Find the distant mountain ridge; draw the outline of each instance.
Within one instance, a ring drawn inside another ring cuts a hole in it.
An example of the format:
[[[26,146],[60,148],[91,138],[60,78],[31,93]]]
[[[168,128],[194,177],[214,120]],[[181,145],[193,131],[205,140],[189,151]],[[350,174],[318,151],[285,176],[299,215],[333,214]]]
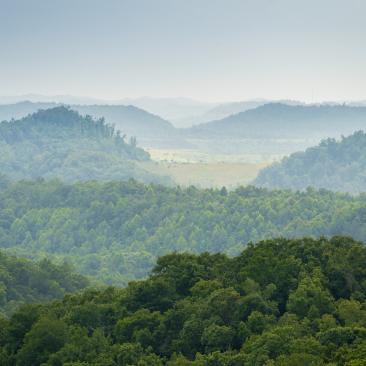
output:
[[[220,120],[213,121],[195,126],[185,131],[187,136],[198,136],[201,138],[212,138],[216,137],[227,138],[296,138],[336,136],[343,134],[349,134],[355,131],[366,127],[366,107],[354,107],[343,105],[321,105],[317,106],[309,105],[291,105],[279,103],[271,103],[236,114]]]
[[[310,186],[338,191],[354,193],[366,192],[366,136],[365,132],[359,131],[350,136],[344,137],[339,141],[332,139],[328,139],[323,141],[317,146],[308,149],[304,152],[297,152],[284,159],[279,163],[276,163],[262,170],[259,174],[254,183],[255,185],[268,188],[289,188],[302,190]]]
[[[84,96],[64,95],[23,94],[16,96],[0,96],[0,104],[13,104],[25,101],[29,101],[35,103],[48,103],[53,102],[58,104],[73,105],[132,105],[160,116],[164,119],[171,120],[184,118],[201,114],[218,105],[219,103],[199,101],[191,98],[181,97],[151,97],[147,96],[137,97],[131,97],[116,99],[103,99]]]
[[[120,132],[115,130],[113,126],[106,124],[103,118],[96,120],[89,116],[82,116],[77,112],[62,106],[50,109],[42,110],[21,119],[0,123],[0,173],[4,174],[13,179],[18,179],[42,177],[49,178],[59,178],[66,181],[103,180],[124,180],[133,178],[148,182],[165,182],[166,179],[149,173],[139,166],[137,162],[150,160],[149,154],[136,146],[136,141],[132,138],[130,144],[126,142]]]
[[[265,105],[265,104],[278,103],[289,105],[304,105],[304,103],[299,101],[293,100],[284,100],[276,101],[265,99],[256,99],[252,100],[246,100],[242,101],[221,103],[213,107],[202,114],[193,118],[186,120],[186,124],[191,123],[189,127],[193,126],[226,118],[230,116],[256,108]]]
[[[338,138],[342,135],[348,135],[358,130],[366,129],[366,106],[355,106],[335,104],[307,105],[294,101],[289,100],[282,103],[269,103],[220,119],[186,128],[177,128],[171,123],[156,115],[152,114],[134,106],[118,105],[72,105],[71,108],[76,110],[83,115],[88,115],[98,118],[105,118],[106,123],[115,125],[116,129],[120,130],[122,135],[136,136],[138,144],[146,149],[175,150],[182,149],[207,154],[234,154],[246,156],[254,161],[267,159],[271,160],[279,158],[297,151],[303,150],[318,143],[323,139],[329,137]],[[53,108],[59,104],[51,103],[37,103],[23,102],[18,104],[8,105],[0,105],[0,119],[8,119],[13,116],[20,117],[42,108]],[[259,100],[248,103],[242,102],[224,104],[214,109],[213,114],[225,114],[236,109],[255,107],[257,103],[266,102]]]

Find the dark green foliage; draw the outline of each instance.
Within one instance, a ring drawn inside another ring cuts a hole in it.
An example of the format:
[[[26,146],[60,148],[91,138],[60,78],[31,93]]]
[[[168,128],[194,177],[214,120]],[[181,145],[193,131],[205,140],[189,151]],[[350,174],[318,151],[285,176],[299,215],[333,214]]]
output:
[[[158,178],[139,167],[137,162],[149,160],[149,154],[137,146],[135,140],[130,144],[126,143],[123,136],[111,126],[105,123],[103,118],[95,120],[88,116],[83,117],[76,112],[64,107],[58,107],[47,110],[41,110],[20,120],[0,123],[0,165],[1,173],[13,179],[35,178],[37,177],[60,178],[65,181],[105,180],[137,178],[144,181],[169,182],[164,178]],[[0,181],[0,191],[2,185]]]
[[[89,281],[84,277],[74,272],[69,265],[65,264],[59,265],[52,264],[49,260],[45,259],[38,263],[34,263],[29,260],[13,257],[0,252],[0,313],[8,314],[12,312],[23,303],[30,303],[47,301],[62,298],[67,293],[76,291],[86,287]]]
[[[270,188],[279,188],[304,189],[310,186],[344,192],[357,193],[366,191],[366,133],[359,131],[348,137],[344,137],[338,142],[334,139],[329,139],[325,140],[315,147],[310,148],[303,152],[294,153],[280,162],[264,169],[260,172],[254,183],[259,186]]]
[[[135,181],[104,183],[90,182],[67,185],[56,181],[48,182],[38,180],[31,182],[25,181],[13,184],[0,193],[0,247],[12,253],[36,259],[50,257],[58,261],[68,260],[81,272],[109,284],[124,285],[130,280],[145,277],[152,268],[158,256],[173,252],[224,252],[230,255],[238,254],[247,243],[279,236],[287,237],[349,235],[366,242],[365,216],[366,196],[362,195],[356,197],[319,190],[309,189],[305,192],[269,191],[252,187],[242,188],[223,194],[221,190],[200,190],[193,187],[185,189],[140,184]],[[194,267],[187,267],[180,275],[177,287],[185,295],[193,279],[207,269],[198,264]],[[280,273],[283,279],[281,286],[288,286],[288,272],[296,271],[298,264],[289,256],[286,261],[273,267],[273,275]],[[335,273],[333,281],[344,281]],[[157,268],[164,268],[164,261],[160,260]],[[258,270],[257,281],[261,281],[262,272]],[[347,281],[342,287],[347,291]]]
[[[20,308],[9,320],[0,319],[0,359],[3,365],[56,366],[60,365],[137,366],[310,366],[336,365],[343,366],[364,365],[366,360],[366,248],[363,244],[346,237],[335,237],[329,240],[304,238],[299,240],[275,239],[248,246],[238,257],[230,258],[223,255],[202,255],[175,254],[161,257],[150,278],[144,281],[131,283],[126,289],[87,290],[83,293],[67,296],[62,300],[47,305]],[[349,281],[348,290],[344,291],[342,281],[334,282],[335,274]],[[189,281],[181,278],[181,274],[192,274]]]

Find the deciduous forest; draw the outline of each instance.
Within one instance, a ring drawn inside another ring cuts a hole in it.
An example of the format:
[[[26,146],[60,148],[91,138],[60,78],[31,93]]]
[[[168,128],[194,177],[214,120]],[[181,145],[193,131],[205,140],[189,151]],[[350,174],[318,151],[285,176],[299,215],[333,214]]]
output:
[[[223,252],[233,256],[240,253],[247,243],[275,237],[285,237],[349,235],[359,240],[366,240],[365,217],[366,195],[353,196],[322,190],[309,189],[305,192],[275,191],[252,187],[242,187],[229,192],[225,189],[170,188],[157,185],[145,185],[136,181],[103,183],[93,182],[66,184],[59,181],[47,181],[41,180],[10,183],[4,179],[0,196],[0,246],[8,252],[37,259],[47,256],[57,261],[67,261],[75,265],[80,272],[105,283],[121,286],[127,284],[128,280],[142,278],[148,274],[159,256],[172,252]]]
[[[170,254],[159,259],[150,277],[144,281],[130,283],[126,289],[108,288],[101,290],[91,290],[75,295],[67,295],[63,300],[47,305],[26,305],[8,319],[1,319],[0,346],[0,363],[5,366],[54,365],[78,366],[85,365],[115,366],[120,365],[159,366],[219,365],[226,366],[259,365],[329,365],[363,366],[366,353],[365,267],[366,249],[363,244],[344,237],[335,237],[329,240],[324,238],[317,240],[306,238],[297,240],[275,239],[248,246],[238,257],[230,258],[223,254]]]

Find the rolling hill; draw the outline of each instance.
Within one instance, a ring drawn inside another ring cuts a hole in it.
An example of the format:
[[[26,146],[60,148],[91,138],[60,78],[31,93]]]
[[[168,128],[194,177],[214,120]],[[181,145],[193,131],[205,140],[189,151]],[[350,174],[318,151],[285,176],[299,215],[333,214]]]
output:
[[[59,178],[66,181],[127,179],[134,178],[144,181],[169,182],[163,177],[157,177],[138,166],[139,161],[149,161],[149,154],[136,146],[135,140],[131,139],[131,143],[126,143],[123,137],[102,119],[95,120],[89,116],[82,117],[79,113],[65,107],[61,106],[50,109],[42,110],[18,120],[0,122],[0,173],[7,175],[10,179],[18,179],[42,177],[47,178]]]
[[[0,212],[2,216],[0,223],[0,248],[13,254],[34,259],[49,258],[58,261],[66,260],[77,267],[79,272],[108,284],[125,285],[129,280],[143,278],[148,274],[159,256],[172,252],[224,252],[231,255],[239,253],[247,243],[275,237],[284,237],[350,235],[359,240],[366,241],[366,231],[364,223],[366,197],[362,195],[354,197],[350,195],[310,189],[304,192],[274,191],[251,187],[242,187],[229,192],[225,189],[172,188],[155,185],[145,185],[135,181],[123,182],[86,182],[69,185],[56,181],[49,182],[37,180],[6,184],[0,193]]]
[[[332,139],[328,139],[321,142],[318,146],[307,149],[305,152],[297,152],[279,162],[261,170],[253,184],[263,187],[272,188],[281,188],[304,189],[309,186],[353,193],[366,192],[366,133],[359,131],[348,137],[344,137],[339,141]]]
[[[357,130],[366,128],[366,107],[352,107],[344,105],[321,105],[317,106],[309,105],[291,105],[280,103],[271,103],[236,114],[220,120],[213,121],[195,126],[185,131],[187,136],[205,139],[220,138],[276,139],[297,138],[295,139],[315,138],[338,137],[342,134],[350,134]]]
[[[132,105],[101,105],[97,104],[91,105],[84,105],[72,104],[68,106],[63,104],[50,102],[44,103],[36,103],[26,101],[13,104],[0,104],[0,121],[22,118],[41,109],[48,109],[63,106],[69,107],[83,115],[89,115],[97,119],[104,118],[107,124],[112,125],[128,137],[135,136],[142,145],[156,145],[161,146],[158,144],[169,145],[173,140],[175,144],[188,145],[178,136],[177,132],[171,123],[158,116],[136,107]]]
[[[85,105],[73,105],[70,107],[83,115],[90,115],[96,118],[104,118],[110,124],[114,124],[116,128],[120,130],[124,134],[131,136],[135,136],[139,139],[161,138],[160,139],[172,137],[176,132],[172,124],[156,115],[150,113],[132,105]]]

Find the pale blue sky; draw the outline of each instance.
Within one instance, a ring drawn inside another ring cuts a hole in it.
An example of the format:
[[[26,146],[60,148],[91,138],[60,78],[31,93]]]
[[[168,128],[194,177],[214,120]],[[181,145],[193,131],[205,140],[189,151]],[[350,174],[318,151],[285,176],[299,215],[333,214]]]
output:
[[[366,0],[129,0],[0,0],[0,96],[29,93],[86,95],[101,98],[118,98],[144,96],[183,96],[212,101],[239,100],[254,98],[287,98],[311,101],[357,99],[366,99]]]

